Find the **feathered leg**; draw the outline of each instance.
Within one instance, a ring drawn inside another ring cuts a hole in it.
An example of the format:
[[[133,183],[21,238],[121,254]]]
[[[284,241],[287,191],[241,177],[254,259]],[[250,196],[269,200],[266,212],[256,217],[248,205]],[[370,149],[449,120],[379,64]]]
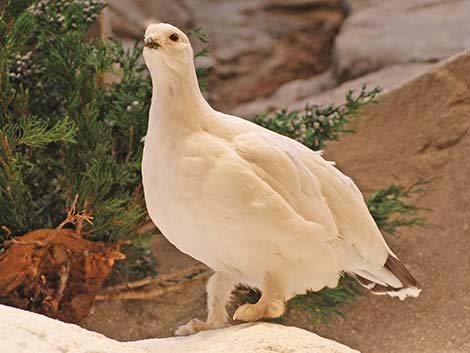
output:
[[[274,279],[270,274],[267,274],[263,285],[261,299],[255,304],[245,304],[238,307],[234,314],[233,318],[234,320],[249,321],[255,321],[264,318],[277,318],[284,314],[285,310],[285,297],[279,282]]]
[[[206,322],[196,319],[190,321],[176,330],[175,334],[183,336],[192,334],[197,332],[220,328],[224,327],[228,325],[228,317],[226,309],[226,305],[230,299],[232,290],[235,284],[231,277],[224,273],[220,272],[216,272],[209,280],[207,284],[207,296],[208,316]]]

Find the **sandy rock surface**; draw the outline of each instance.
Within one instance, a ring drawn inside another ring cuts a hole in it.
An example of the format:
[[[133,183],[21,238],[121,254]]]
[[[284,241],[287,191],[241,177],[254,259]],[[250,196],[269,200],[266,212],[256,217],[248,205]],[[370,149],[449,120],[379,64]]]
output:
[[[416,62],[435,62],[446,58],[470,47],[470,23],[468,19],[470,12],[470,2],[466,0],[444,0],[440,1],[430,0],[400,0],[388,1],[377,0],[368,1],[367,5],[357,6],[343,25],[335,43],[335,65],[338,77],[342,80],[354,78],[389,65]]]
[[[360,90],[363,84],[367,84],[370,89],[379,85],[384,92],[402,85],[412,79],[422,74],[433,66],[433,64],[423,63],[414,63],[410,64],[399,64],[390,66],[364,76],[348,81],[334,88],[336,82],[331,70],[310,79],[305,79],[292,81],[283,85],[270,97],[243,104],[235,108],[232,113],[238,116],[250,118],[261,112],[271,111],[284,108],[297,110],[301,110],[308,104],[327,105],[332,103],[341,104],[345,99],[346,93],[350,90]]]
[[[431,0],[402,0],[392,1],[370,0],[349,0],[343,4],[349,14],[335,39],[333,62],[333,68],[326,72],[309,78],[294,80],[281,85],[273,94],[238,105],[230,111],[236,115],[250,117],[262,112],[283,108],[302,109],[306,103],[320,104],[339,103],[344,100],[344,94],[350,89],[359,89],[365,82],[370,86],[380,85],[385,91],[399,86],[423,73],[435,63],[470,48],[470,23],[468,16],[470,12],[470,1],[456,0],[435,1]],[[281,6],[283,0],[269,2]],[[334,88],[338,83],[344,83],[338,87]]]
[[[134,353],[166,353],[181,352],[204,353],[286,352],[299,353],[351,353],[358,352],[338,343],[297,328],[265,323],[239,325],[220,330],[209,331],[186,337],[159,339],[154,339],[132,342],[119,342],[93,332],[40,315],[5,306],[0,305],[0,339],[2,353]]]
[[[359,91],[365,83],[369,89],[378,86],[382,88],[382,94],[399,87],[419,76],[423,74],[434,66],[433,64],[415,63],[417,64],[394,65],[382,69],[364,76],[346,82],[332,89],[313,96],[298,100],[288,106],[291,109],[302,109],[307,103],[311,103],[321,105],[327,105],[332,103],[339,104],[344,103],[346,94],[350,90]]]
[[[337,161],[337,166],[354,180],[366,195],[392,184],[410,185],[420,179],[433,179],[427,192],[415,195],[413,203],[430,210],[421,213],[426,219],[427,227],[403,228],[397,236],[386,236],[390,246],[421,283],[422,293],[418,299],[402,301],[374,296],[361,298],[346,314],[344,318],[337,318],[327,327],[320,328],[317,333],[344,343],[368,353],[470,353],[470,278],[464,274],[470,273],[470,263],[468,254],[470,250],[470,178],[470,87],[468,79],[470,75],[470,52],[449,59],[406,84],[379,97],[380,103],[366,107],[351,124],[356,133],[343,135],[339,142],[329,143],[325,151],[326,159]]]

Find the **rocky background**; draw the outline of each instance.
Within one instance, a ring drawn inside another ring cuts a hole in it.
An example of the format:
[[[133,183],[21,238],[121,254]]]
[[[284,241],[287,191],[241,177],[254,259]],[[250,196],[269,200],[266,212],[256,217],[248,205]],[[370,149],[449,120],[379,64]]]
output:
[[[421,282],[424,289],[419,299],[402,302],[389,298],[365,296],[345,312],[345,318],[335,318],[326,326],[313,323],[306,312],[289,312],[285,323],[309,329],[367,353],[436,352],[470,352],[470,346],[470,220],[470,184],[468,176],[470,172],[470,53],[470,0],[230,0],[194,0],[152,1],[110,0],[109,15],[113,35],[129,43],[141,38],[146,24],[158,21],[170,22],[186,29],[201,27],[210,33],[210,57],[203,60],[212,65],[207,96],[216,108],[248,118],[263,111],[287,107],[301,110],[307,102],[318,104],[340,103],[348,89],[358,89],[364,83],[385,88],[379,104],[366,108],[352,124],[357,133],[342,137],[340,143],[329,143],[324,154],[356,181],[365,194],[392,184],[409,185],[419,179],[434,178],[430,191],[415,198],[418,205],[432,210],[426,214],[429,227],[407,230],[386,240]],[[84,326],[119,339],[132,339],[171,335],[175,327],[196,316],[205,317],[204,283],[195,287],[150,301],[115,301],[98,303]],[[160,236],[155,243],[160,273],[169,273],[192,264],[192,260],[180,254]]]
[[[141,38],[146,25],[153,22],[169,22],[186,29],[202,28],[210,34],[210,57],[205,61],[213,65],[208,95],[214,105],[218,108],[249,116],[269,108],[285,107],[298,101],[311,100],[319,94],[352,79],[361,78],[355,85],[368,82],[390,89],[422,73],[432,64],[470,47],[470,22],[467,17],[470,12],[470,2],[465,0],[397,0],[393,1],[373,0],[235,0],[227,1],[195,0],[155,1],[133,0],[110,0],[109,10],[113,34],[130,43]]]

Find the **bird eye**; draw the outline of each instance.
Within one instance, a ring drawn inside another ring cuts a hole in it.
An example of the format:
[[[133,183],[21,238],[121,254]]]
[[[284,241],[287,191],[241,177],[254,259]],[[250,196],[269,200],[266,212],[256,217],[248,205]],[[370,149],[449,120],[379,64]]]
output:
[[[179,37],[177,33],[172,33],[174,34],[171,34],[169,38],[173,41],[176,42],[179,40]]]

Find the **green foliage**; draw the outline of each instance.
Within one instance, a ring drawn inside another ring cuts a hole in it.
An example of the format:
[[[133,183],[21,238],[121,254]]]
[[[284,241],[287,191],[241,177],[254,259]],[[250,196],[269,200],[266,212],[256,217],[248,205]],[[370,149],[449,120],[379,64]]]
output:
[[[421,193],[425,191],[423,187],[431,182],[431,180],[423,180],[415,183],[408,188],[400,185],[392,185],[385,189],[379,190],[366,200],[369,209],[377,224],[381,230],[390,234],[395,234],[399,227],[417,225],[422,226],[426,223],[424,218],[415,216],[420,209],[409,201],[410,197],[417,193]]]
[[[6,240],[35,229],[57,226],[65,217],[74,197],[78,194],[77,210],[86,209],[93,217],[93,225],[85,224],[84,233],[91,240],[110,242],[129,239],[122,248],[128,259],[117,264],[111,280],[122,278],[130,280],[155,272],[155,263],[148,246],[149,236],[136,235],[136,228],[144,220],[145,212],[142,195],[140,169],[143,144],[142,139],[146,134],[149,104],[152,90],[150,79],[141,60],[142,46],[138,44],[126,51],[119,42],[90,38],[90,28],[105,5],[97,0],[10,0],[0,15],[0,201],[0,251]],[[207,43],[207,34],[198,28],[191,34],[203,43]],[[201,85],[206,84],[207,68],[200,68],[197,73]],[[207,49],[202,49],[195,57],[207,56]]]
[[[193,36],[197,38],[200,41],[205,44],[209,43],[209,37],[208,33],[201,28],[196,28],[196,29],[189,31],[188,36]]]
[[[350,90],[346,96],[346,103],[336,106],[332,104],[328,106],[324,107],[316,105],[307,105],[303,111],[290,111],[282,110],[275,113],[264,113],[256,116],[254,122],[266,128],[297,140],[313,150],[323,149],[325,141],[334,140],[338,140],[340,133],[352,132],[352,130],[344,128],[350,119],[358,114],[361,107],[374,103],[377,95],[381,90],[378,86],[368,92],[366,85],[364,85],[358,95],[354,96],[354,91]]]
[[[119,43],[106,43],[98,39],[88,39],[88,31],[104,5],[97,1],[42,0],[38,1],[9,1],[0,19],[0,200],[0,225],[10,230],[0,234],[0,245],[10,237],[21,235],[36,228],[53,227],[62,221],[75,195],[79,194],[78,209],[86,209],[94,217],[92,226],[87,225],[84,231],[89,239],[113,242],[119,239],[131,237],[145,214],[140,193],[140,165],[142,150],[141,138],[145,135],[151,89],[150,80],[143,74],[144,66],[137,61],[141,53],[140,45],[126,52]],[[111,83],[110,72],[118,78]]]
[[[309,291],[305,294],[296,296],[289,301],[289,306],[293,309],[301,309],[309,312],[313,321],[317,323],[324,323],[333,315],[343,315],[343,307],[354,302],[357,297],[362,294],[362,288],[354,278],[346,275],[347,276],[342,277],[337,287],[333,288],[325,288],[318,292]]]
[[[84,229],[89,239],[109,242],[132,237],[145,212],[142,201],[140,166],[143,146],[141,140],[147,129],[148,112],[152,89],[145,67],[141,62],[142,46],[137,44],[131,50],[125,50],[119,42],[105,42],[97,38],[90,38],[89,31],[104,6],[102,2],[78,0],[16,0],[7,2],[0,19],[0,183],[0,224],[10,231],[0,232],[0,246],[9,237],[23,234],[33,229],[56,226],[64,219],[67,209],[75,195],[79,195],[77,209],[86,208],[93,216],[93,225]],[[206,44],[208,36],[199,28],[191,34]],[[207,50],[203,49],[197,56],[207,55]]]
[[[204,90],[207,89],[208,84],[208,80],[207,78],[211,67],[203,66],[196,67],[196,72],[198,79],[199,85],[203,91]],[[188,33],[188,37],[194,37],[199,40],[202,44],[206,45],[209,41],[209,36],[207,32],[200,28],[196,28]],[[209,52],[208,48],[205,47],[195,53],[194,58],[195,60],[200,57],[204,57],[208,56]]]

